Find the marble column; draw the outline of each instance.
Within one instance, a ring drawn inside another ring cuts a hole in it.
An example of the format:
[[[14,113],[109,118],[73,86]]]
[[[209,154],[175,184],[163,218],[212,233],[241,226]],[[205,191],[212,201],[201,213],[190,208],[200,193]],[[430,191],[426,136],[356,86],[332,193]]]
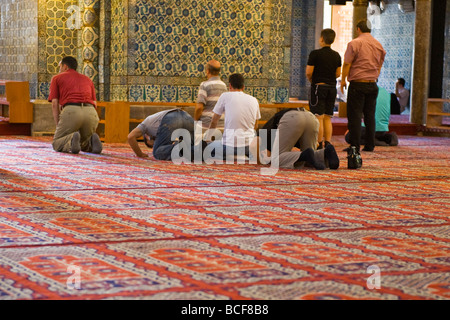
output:
[[[97,92],[98,94],[99,76],[99,22],[100,4],[99,0],[83,0],[84,7],[82,35],[82,46],[83,44],[82,54],[83,64],[82,69],[82,73],[89,77],[94,83]]]
[[[353,28],[352,32],[353,34],[353,38],[357,38],[356,30],[356,26],[359,21],[363,19],[367,19],[367,16],[368,0],[353,0]]]
[[[430,53],[431,39],[432,0],[416,0],[416,15],[415,22],[414,45],[412,76],[412,89],[410,118],[410,122],[420,125],[426,124],[427,101],[429,92]]]

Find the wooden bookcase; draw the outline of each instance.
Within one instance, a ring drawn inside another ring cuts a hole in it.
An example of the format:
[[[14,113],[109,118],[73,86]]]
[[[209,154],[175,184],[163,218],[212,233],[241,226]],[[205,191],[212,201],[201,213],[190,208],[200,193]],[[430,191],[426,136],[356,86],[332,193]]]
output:
[[[450,117],[450,113],[444,111],[444,103],[450,103],[450,99],[429,98],[427,104],[427,118],[426,127],[436,129],[450,129],[450,125],[444,123],[443,118]]]

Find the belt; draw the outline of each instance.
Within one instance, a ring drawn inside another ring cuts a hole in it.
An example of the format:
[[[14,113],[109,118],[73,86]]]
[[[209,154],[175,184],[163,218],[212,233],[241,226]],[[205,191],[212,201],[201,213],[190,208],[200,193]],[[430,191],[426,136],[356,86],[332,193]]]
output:
[[[70,103],[66,103],[63,107],[63,108],[69,105],[78,106],[94,107],[94,105],[90,103],[82,103],[76,102],[78,103],[68,102]]]
[[[375,80],[351,80],[350,83],[354,82],[361,83],[374,83],[377,81]]]

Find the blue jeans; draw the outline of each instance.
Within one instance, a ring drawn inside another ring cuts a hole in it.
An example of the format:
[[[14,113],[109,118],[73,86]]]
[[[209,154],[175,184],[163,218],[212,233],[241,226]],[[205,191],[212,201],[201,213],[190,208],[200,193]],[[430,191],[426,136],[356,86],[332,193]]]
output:
[[[180,143],[188,144],[187,145],[190,149],[194,142],[194,120],[187,112],[177,109],[166,114],[163,118],[158,129],[153,147],[153,156],[159,160],[171,160],[171,156],[172,150],[178,142],[172,140],[172,133],[178,129],[184,129],[188,131],[190,137],[190,141],[184,141],[187,138],[179,139]],[[175,139],[180,137],[176,136]]]
[[[223,145],[221,140],[217,140],[208,145],[211,150],[211,156],[220,159],[226,160],[227,158],[227,149],[229,149],[228,151],[233,157],[234,160],[234,156],[237,155],[243,154],[248,157],[250,154],[249,150],[249,146],[241,147],[232,147],[224,145]],[[217,151],[217,156],[216,154]]]

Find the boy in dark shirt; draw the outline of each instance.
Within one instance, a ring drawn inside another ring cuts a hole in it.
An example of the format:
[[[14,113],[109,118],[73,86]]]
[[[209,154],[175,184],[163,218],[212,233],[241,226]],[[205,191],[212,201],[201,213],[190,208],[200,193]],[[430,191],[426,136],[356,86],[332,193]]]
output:
[[[311,83],[310,110],[315,115],[320,123],[318,141],[318,150],[330,144],[332,133],[332,127],[331,118],[333,115],[335,102],[337,93],[336,86],[336,79],[341,75],[341,58],[338,52],[331,49],[331,44],[335,41],[336,33],[331,29],[325,29],[321,31],[321,35],[319,42],[321,49],[311,51],[307,64],[306,73],[307,78]]]

